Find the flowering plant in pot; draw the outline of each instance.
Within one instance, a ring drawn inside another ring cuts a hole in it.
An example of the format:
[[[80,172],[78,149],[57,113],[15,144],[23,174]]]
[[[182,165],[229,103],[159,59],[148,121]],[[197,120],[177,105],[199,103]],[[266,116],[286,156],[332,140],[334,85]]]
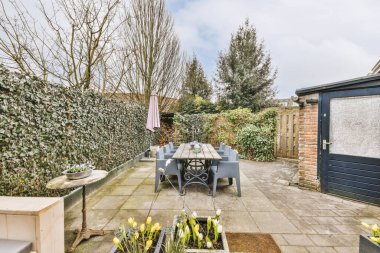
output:
[[[145,223],[138,225],[134,218],[128,218],[128,228],[126,229],[124,225],[120,226],[116,232],[113,241],[115,245],[111,250],[110,253],[119,253],[123,252],[134,253],[157,253],[162,252],[162,245],[165,238],[165,229],[162,229],[159,223],[152,224],[152,218],[148,217]]]
[[[186,247],[185,252],[229,252],[228,246],[225,234],[222,226],[220,221],[221,211],[222,210],[218,209],[214,217],[198,217],[196,212],[194,212],[190,215],[187,214],[185,210],[182,210],[180,215],[174,218],[173,227],[173,232],[172,237],[175,241],[179,241]]]
[[[362,225],[367,228],[371,230],[371,234],[369,235],[363,234],[365,235],[360,235],[359,248],[359,253],[375,253],[379,252],[380,253],[380,230],[379,225],[375,224],[371,226],[370,225],[363,222]]]
[[[66,175],[67,178],[71,180],[81,179],[90,176],[95,167],[92,163],[88,162],[85,163],[77,164],[67,166],[66,170],[63,171],[62,174]]]

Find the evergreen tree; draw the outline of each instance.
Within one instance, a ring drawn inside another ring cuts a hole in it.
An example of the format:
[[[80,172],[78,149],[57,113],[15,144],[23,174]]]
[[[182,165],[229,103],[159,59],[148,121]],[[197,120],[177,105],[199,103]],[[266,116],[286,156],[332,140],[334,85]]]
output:
[[[185,70],[185,74],[183,80],[181,92],[181,96],[177,104],[177,111],[186,114],[203,113],[201,112],[210,113],[215,111],[216,105],[210,101],[212,93],[212,87],[210,83],[207,79],[205,75],[204,71],[201,65],[196,56],[195,56],[186,63]]]
[[[185,71],[185,75],[183,80],[182,89],[182,96],[187,97],[185,96],[190,96],[194,98],[198,96],[204,99],[210,99],[212,92],[212,87],[206,77],[203,69],[201,65],[195,55],[191,60],[186,63]]]
[[[240,107],[249,108],[255,112],[272,104],[274,96],[276,92],[273,87],[273,83],[276,77],[277,71],[273,71],[271,65],[271,58],[269,54],[265,52],[263,42],[258,41],[255,27],[247,19],[242,27],[241,25],[236,34],[232,35],[228,51],[225,53],[220,53],[217,65],[216,81],[218,85],[218,100],[220,106],[224,109],[234,109]]]

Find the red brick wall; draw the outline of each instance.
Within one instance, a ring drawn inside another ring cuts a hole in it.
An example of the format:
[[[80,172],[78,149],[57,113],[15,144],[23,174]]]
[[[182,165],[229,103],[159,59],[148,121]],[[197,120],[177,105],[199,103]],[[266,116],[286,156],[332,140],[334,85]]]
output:
[[[299,183],[300,187],[307,188],[320,191],[320,185],[319,181],[317,177],[317,163],[318,149],[317,145],[318,137],[318,103],[310,104],[306,103],[304,107],[300,107],[299,118]],[[312,94],[310,95],[299,97],[299,101],[301,102],[311,98],[318,99],[318,94]]]

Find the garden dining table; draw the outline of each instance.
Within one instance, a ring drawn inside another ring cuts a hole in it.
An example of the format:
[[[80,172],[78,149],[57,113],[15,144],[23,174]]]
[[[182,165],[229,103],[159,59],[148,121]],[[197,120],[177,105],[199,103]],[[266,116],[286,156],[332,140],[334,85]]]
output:
[[[183,186],[181,190],[181,194],[185,194],[185,188],[190,185],[195,184],[199,184],[205,186],[209,190],[209,194],[211,194],[211,190],[208,184],[210,164],[214,161],[222,160],[222,158],[217,152],[211,144],[199,144],[201,149],[197,150],[195,149],[189,144],[181,144],[178,148],[174,154],[172,158],[183,164],[183,176],[185,181]]]

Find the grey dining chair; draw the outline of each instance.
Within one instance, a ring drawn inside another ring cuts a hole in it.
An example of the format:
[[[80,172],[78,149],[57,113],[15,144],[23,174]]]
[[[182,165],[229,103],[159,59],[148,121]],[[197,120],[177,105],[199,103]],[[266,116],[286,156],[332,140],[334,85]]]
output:
[[[234,150],[231,150],[231,151],[228,157],[228,161],[221,161],[216,164],[218,165],[212,165],[211,167],[211,171],[213,178],[213,197],[215,197],[216,193],[217,183],[218,179],[223,178],[228,178],[229,180],[229,185],[232,185],[232,179],[235,178],[238,193],[238,197],[241,197],[240,175],[238,153]]]
[[[168,143],[170,150],[171,153],[175,153],[177,149],[176,147],[175,149],[173,142],[170,142]]]
[[[163,148],[165,159],[169,159],[173,157],[172,156],[174,155],[174,152],[171,152],[171,150],[169,144],[165,144],[167,145],[163,146]]]
[[[160,181],[164,181],[165,178],[164,174],[169,176],[172,175],[177,176],[178,180],[179,189],[180,193],[182,189],[182,178],[181,176],[182,164],[180,163],[177,164],[176,160],[165,158],[164,150],[165,149],[161,148],[157,151],[156,160],[155,183],[155,192],[159,191],[158,190],[159,183]],[[165,171],[163,175],[163,173],[158,169],[163,168]]]

